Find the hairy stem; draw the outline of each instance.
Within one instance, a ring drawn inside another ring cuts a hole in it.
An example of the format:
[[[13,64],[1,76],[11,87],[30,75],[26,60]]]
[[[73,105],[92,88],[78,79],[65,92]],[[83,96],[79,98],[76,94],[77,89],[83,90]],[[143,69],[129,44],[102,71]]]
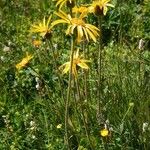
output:
[[[71,88],[72,74],[72,67],[73,63],[74,49],[74,39],[75,38],[71,37],[71,46],[70,61],[70,66],[69,75],[69,79],[67,93],[67,97],[65,105],[65,143],[68,149],[69,150],[69,145],[68,130],[68,116],[69,116],[68,112],[68,108],[71,97],[70,98],[71,92]]]
[[[97,113],[98,117],[98,122],[100,122],[100,119],[99,121],[101,114],[101,105],[102,91],[102,60],[103,62],[102,57],[102,39],[101,34],[102,30],[101,32],[102,24],[102,16],[99,16],[98,18],[98,22],[100,33],[99,41],[98,52],[98,101],[97,99],[98,111]]]

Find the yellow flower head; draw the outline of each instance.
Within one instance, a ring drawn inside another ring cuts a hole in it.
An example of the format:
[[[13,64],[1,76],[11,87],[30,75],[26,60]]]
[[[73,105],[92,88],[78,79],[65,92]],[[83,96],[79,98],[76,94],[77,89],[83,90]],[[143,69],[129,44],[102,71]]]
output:
[[[55,0],[53,1],[57,1],[56,6],[57,7],[58,5],[60,10],[63,6],[64,5],[66,4],[67,7],[73,8],[75,4],[75,0]]]
[[[79,50],[78,48],[73,57],[72,69],[72,73],[76,78],[77,76],[77,66],[81,67],[83,69],[89,69],[88,65],[86,63],[91,61],[83,59],[82,60],[82,56],[79,56]],[[70,68],[71,62],[67,62],[65,63],[58,68],[60,69],[65,68],[63,70],[63,74],[67,74],[65,73],[69,72]]]
[[[73,13],[81,13],[79,14],[84,13],[88,13],[89,11],[88,12],[88,7],[83,6],[79,7],[75,6],[72,10]]]
[[[101,136],[104,137],[108,136],[109,133],[108,129],[104,129],[100,131]]]
[[[109,3],[111,1],[109,0],[94,0],[90,7],[89,8],[89,12],[94,13],[96,15],[106,15],[106,14],[108,10],[107,6],[108,7],[113,7],[115,6]]]
[[[72,18],[71,15],[68,14],[68,15],[62,11],[61,11],[57,13],[54,13],[61,18],[57,20],[52,23],[52,27],[58,24],[63,23],[64,23],[68,24],[68,27],[66,31],[66,34],[77,34],[77,41],[78,43],[82,41],[83,37],[85,37],[88,42],[90,38],[95,42],[96,42],[96,37],[100,35],[98,33],[99,29],[93,25],[85,23],[85,21],[83,20],[86,16],[86,13],[81,13],[79,17],[76,17]]]
[[[62,124],[59,124],[55,127],[58,129],[62,128]]]
[[[26,53],[26,57],[22,59],[22,61],[16,65],[16,68],[19,70],[26,66],[33,57],[32,55],[28,55],[28,53]]]
[[[32,43],[34,46],[38,48],[42,43],[42,41],[40,40],[33,40]]]
[[[32,25],[30,31],[32,33],[39,33],[41,37],[42,35],[43,38],[47,38],[51,36],[51,30],[50,26],[51,16],[50,16],[47,21],[46,23],[45,16],[43,20],[43,21],[36,25]]]

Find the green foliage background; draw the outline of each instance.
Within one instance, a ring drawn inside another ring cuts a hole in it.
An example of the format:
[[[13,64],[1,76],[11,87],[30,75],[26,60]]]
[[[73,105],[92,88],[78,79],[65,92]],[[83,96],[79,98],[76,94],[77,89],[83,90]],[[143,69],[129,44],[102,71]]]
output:
[[[30,36],[29,29],[33,23],[43,19],[44,16],[48,16],[56,11],[55,2],[48,0],[21,0],[0,0],[0,92],[0,150],[27,150],[31,149],[36,150],[61,150],[66,149],[64,145],[64,113],[65,107],[59,87],[57,72],[54,68],[51,54],[49,51],[49,47],[44,41],[39,48],[34,47],[31,40],[36,37]],[[97,83],[96,81],[97,75],[96,71],[91,71],[97,68],[96,60],[97,52],[97,46],[91,42],[87,48],[88,57],[93,60],[90,66],[90,74],[87,82],[89,87],[88,92],[89,99],[83,99],[83,108],[86,118],[91,140],[95,150],[105,149],[114,150],[121,149],[142,150],[146,150],[150,149],[150,61],[150,0],[115,0],[111,2],[115,5],[115,8],[109,10],[102,23],[102,38],[104,50],[104,62],[103,73],[104,77],[103,82],[102,115],[104,120],[98,123],[96,114],[97,110]],[[69,106],[69,132],[72,149],[85,150],[89,150],[90,148],[83,125],[82,117],[79,112],[75,113],[75,103],[71,102]],[[58,66],[68,60],[70,38],[65,36],[64,30],[65,26],[54,28],[53,35],[53,41],[54,49],[57,59]],[[14,66],[25,56],[26,51],[34,54],[34,58],[30,64],[30,67],[22,70],[18,72]],[[103,127],[104,123],[108,124],[111,134],[108,138],[102,138],[99,132]],[[66,74],[63,78],[63,86],[64,92],[67,88],[68,82],[68,77]],[[36,90],[36,78],[40,74],[41,90]],[[89,22],[96,25],[97,21],[95,16],[90,15]],[[141,50],[138,48],[139,42],[142,38],[145,44]],[[80,86],[84,87],[84,80],[83,76],[79,76]],[[82,0],[80,3],[91,3],[87,0],[86,2]],[[62,128],[58,129],[57,125],[62,124]],[[143,129],[143,124],[146,127]]]

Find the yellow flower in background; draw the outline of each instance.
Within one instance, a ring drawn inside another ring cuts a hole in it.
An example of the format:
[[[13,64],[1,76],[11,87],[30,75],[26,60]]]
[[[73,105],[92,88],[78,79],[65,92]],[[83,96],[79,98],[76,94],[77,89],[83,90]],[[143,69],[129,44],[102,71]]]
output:
[[[59,124],[55,127],[58,129],[62,128],[62,124]]]
[[[106,15],[106,14],[108,10],[107,6],[108,7],[113,7],[115,6],[109,3],[111,1],[109,0],[97,0],[93,1],[93,2],[89,8],[89,12],[94,13],[96,15]]]
[[[104,137],[108,136],[109,133],[108,129],[104,129],[100,131],[101,136]]]
[[[40,40],[33,40],[32,43],[34,46],[38,48],[42,43],[42,41]]]
[[[33,57],[34,56],[27,54],[29,53],[26,53],[26,57],[22,59],[22,61],[16,65],[16,68],[19,70],[26,66]]]
[[[68,35],[77,33],[77,41],[78,43],[82,41],[82,40],[84,36],[88,42],[90,38],[95,42],[96,42],[96,37],[99,36],[98,31],[99,33],[99,29],[93,25],[85,23],[85,21],[83,20],[86,16],[86,13],[81,13],[79,17],[72,18],[70,14],[67,15],[67,14],[62,11],[61,11],[57,13],[54,13],[61,18],[57,20],[52,23],[52,27],[56,25],[61,23],[65,23],[68,24],[68,29],[67,27],[66,34]]]
[[[75,3],[75,1],[73,0],[53,0],[58,2],[56,2],[56,8],[58,5],[60,10],[66,3],[67,7],[72,7],[70,8],[74,7]]]
[[[72,10],[73,13],[88,13],[89,11],[88,7],[83,6],[79,7],[75,6]]]
[[[89,69],[88,65],[86,63],[91,61],[83,59],[82,60],[82,56],[79,55],[79,50],[78,48],[73,57],[72,69],[72,73],[76,78],[77,76],[77,66],[81,67],[83,69]],[[58,68],[60,69],[65,68],[63,70],[63,74],[66,74],[68,71],[69,73],[71,62],[67,62],[65,63]]]
[[[31,26],[30,32],[33,33],[39,33],[41,37],[42,35],[43,38],[48,37],[51,35],[51,27],[50,29],[51,15],[46,22],[45,16],[43,20],[43,21],[36,25],[36,24]]]

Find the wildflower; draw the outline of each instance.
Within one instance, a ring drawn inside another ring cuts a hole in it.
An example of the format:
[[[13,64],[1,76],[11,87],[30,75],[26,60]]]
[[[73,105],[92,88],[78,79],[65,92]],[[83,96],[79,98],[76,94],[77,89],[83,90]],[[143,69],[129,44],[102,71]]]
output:
[[[141,50],[144,48],[144,43],[146,42],[142,39],[140,39],[138,47],[140,51]]]
[[[57,1],[56,6],[57,7],[58,5],[60,10],[65,3],[67,7],[73,8],[75,4],[75,1],[73,0],[54,0]]]
[[[86,62],[91,62],[89,60],[81,59],[83,58],[79,56],[79,48],[75,53],[73,57],[72,69],[72,73],[76,78],[77,76],[77,66],[78,66],[84,69],[89,69],[88,64],[87,66]],[[65,63],[58,68],[61,68],[59,69],[64,68],[63,70],[63,74],[66,74],[68,71],[69,73],[71,62],[67,62]]]
[[[26,57],[22,59],[22,61],[16,65],[16,68],[19,70],[27,65],[29,62],[33,57],[32,55],[28,55],[28,53],[26,53]]]
[[[38,48],[42,43],[42,41],[40,40],[33,40],[32,43],[34,46]]]
[[[58,129],[62,128],[62,124],[58,124],[57,126],[57,130]]]
[[[32,25],[30,31],[32,33],[40,33],[40,37],[41,36],[44,38],[49,38],[51,35],[51,28],[48,26],[50,26],[51,16],[50,16],[47,21],[47,23],[44,16],[43,22],[41,22],[37,25]]]
[[[34,121],[30,121],[30,126],[34,126],[35,124],[35,122]]]
[[[115,6],[109,3],[111,1],[109,0],[97,0],[93,1],[93,2],[89,8],[90,9],[88,10],[96,15],[106,15],[106,14],[108,10],[107,6],[108,7],[113,7]]]
[[[5,57],[4,56],[0,56],[0,60],[4,62],[5,61]]]
[[[88,9],[89,10],[87,7],[83,6],[79,7],[75,6],[72,10],[73,13],[88,13]]]
[[[86,13],[81,13],[79,17],[72,18],[70,14],[67,15],[67,14],[62,11],[58,12],[60,13],[54,13],[61,18],[57,20],[52,23],[52,27],[58,24],[63,23],[67,23],[68,25],[68,27],[66,31],[67,36],[69,34],[75,34],[73,33],[77,32],[77,42],[81,42],[82,38],[85,37],[88,42],[90,37],[94,42],[96,42],[96,38],[99,34],[98,33],[99,29],[93,25],[85,23],[86,22],[82,19],[86,17]]]
[[[144,123],[143,124],[142,129],[144,133],[148,128],[148,125],[150,125],[146,122]]]
[[[104,128],[106,129],[102,129],[100,132],[101,136],[104,137],[108,136],[109,133],[108,129]]]
[[[10,50],[11,50],[9,46],[4,46],[3,51],[6,52],[10,52]]]
[[[36,87],[36,89],[39,91],[41,87],[40,86],[37,82]]]

